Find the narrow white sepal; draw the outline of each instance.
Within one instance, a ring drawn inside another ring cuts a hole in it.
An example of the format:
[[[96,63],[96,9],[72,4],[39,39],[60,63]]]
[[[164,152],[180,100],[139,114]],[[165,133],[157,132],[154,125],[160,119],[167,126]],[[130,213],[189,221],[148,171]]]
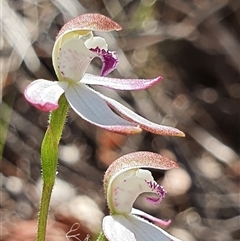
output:
[[[75,112],[85,120],[95,125],[113,132],[124,133],[124,129],[128,129],[133,130],[138,129],[136,125],[123,119],[112,111],[101,97],[98,95],[90,88],[79,82],[75,83],[71,83],[65,93],[67,99],[70,105]]]

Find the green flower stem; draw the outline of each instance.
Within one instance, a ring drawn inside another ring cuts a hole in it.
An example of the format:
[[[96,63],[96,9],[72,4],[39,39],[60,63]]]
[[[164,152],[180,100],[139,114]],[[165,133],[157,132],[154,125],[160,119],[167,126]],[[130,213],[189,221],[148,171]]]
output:
[[[108,241],[102,231],[101,231],[96,241]]]
[[[59,108],[50,114],[49,125],[46,132],[42,143],[41,150],[41,163],[43,183],[42,194],[39,213],[38,222],[37,241],[45,241],[46,236],[47,220],[50,202],[52,191],[55,181],[57,169],[58,159],[58,145],[61,138],[66,118],[69,106],[64,94],[62,95],[59,101]]]

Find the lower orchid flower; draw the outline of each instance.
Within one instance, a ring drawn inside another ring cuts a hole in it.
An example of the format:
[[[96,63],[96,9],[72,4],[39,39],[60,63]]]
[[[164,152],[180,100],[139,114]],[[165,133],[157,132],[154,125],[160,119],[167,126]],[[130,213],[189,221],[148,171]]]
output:
[[[101,94],[89,87],[88,85],[97,85],[118,90],[140,90],[148,88],[162,80],[162,76],[152,79],[121,79],[104,77],[116,68],[118,61],[115,51],[108,51],[108,46],[104,38],[94,36],[92,31],[98,31],[103,32],[116,30],[117,31],[121,29],[119,25],[110,19],[102,15],[96,14],[83,14],[71,20],[63,26],[58,35],[54,44],[52,56],[53,62],[53,66],[59,81],[52,81],[41,79],[32,82],[26,89],[24,93],[26,99],[33,105],[43,111],[52,111],[58,108],[58,102],[62,94],[64,94],[68,102],[74,111],[85,120],[95,125],[110,131],[126,134],[140,133],[143,129],[157,134],[175,136],[184,136],[184,133],[175,128],[156,124],[145,119],[116,101]],[[99,57],[103,63],[101,72],[101,76],[85,73],[90,63],[95,57]]]
[[[122,156],[109,166],[104,178],[104,187],[108,205],[110,212],[109,216],[104,217],[102,227],[104,235],[108,241],[180,241],[180,240],[172,236],[156,225],[163,226],[168,226],[171,221],[164,221],[154,217],[142,211],[132,208],[134,202],[139,195],[143,193],[151,194],[146,197],[146,199],[150,204],[159,204],[165,196],[165,192],[164,188],[155,182],[150,171],[140,168],[147,168],[163,170],[167,170],[175,167],[178,165],[169,159],[158,154],[147,152],[137,152]]]

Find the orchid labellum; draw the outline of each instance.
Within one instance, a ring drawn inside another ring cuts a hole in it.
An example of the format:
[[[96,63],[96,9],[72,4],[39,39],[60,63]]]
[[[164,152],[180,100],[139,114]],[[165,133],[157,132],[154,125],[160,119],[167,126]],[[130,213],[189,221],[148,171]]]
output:
[[[108,50],[108,46],[104,38],[93,35],[93,31],[99,32],[116,31],[122,30],[120,26],[109,18],[99,14],[93,13],[81,15],[71,20],[65,24],[57,35],[52,54],[53,64],[54,69],[59,81],[52,81],[41,79],[32,82],[25,90],[24,94],[26,99],[33,105],[43,111],[51,112],[57,109],[59,99],[63,93],[74,111],[85,120],[95,125],[107,130],[118,133],[129,134],[139,133],[143,129],[157,134],[173,136],[184,136],[184,133],[173,127],[164,126],[153,123],[138,115],[118,102],[101,94],[89,87],[95,85],[118,90],[142,90],[148,88],[162,80],[162,76],[152,79],[121,79],[104,77],[116,68],[118,61],[116,53]],[[95,57],[99,57],[102,61],[101,75],[98,76],[85,72],[90,63]]]

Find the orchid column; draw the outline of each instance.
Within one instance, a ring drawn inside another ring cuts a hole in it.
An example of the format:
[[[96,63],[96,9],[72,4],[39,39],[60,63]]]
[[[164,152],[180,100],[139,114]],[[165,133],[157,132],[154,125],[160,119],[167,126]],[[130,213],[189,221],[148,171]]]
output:
[[[58,159],[58,146],[62,133],[69,106],[81,117],[85,120],[97,126],[109,131],[124,134],[133,134],[140,133],[143,129],[151,132],[157,134],[172,136],[184,136],[184,133],[175,128],[156,124],[138,115],[118,102],[101,94],[89,87],[89,85],[97,85],[119,90],[139,90],[148,88],[162,80],[162,76],[152,79],[120,79],[104,77],[116,68],[118,61],[116,53],[108,50],[108,46],[104,38],[94,36],[92,31],[117,31],[121,29],[119,25],[110,19],[100,14],[83,14],[73,19],[64,25],[58,34],[53,49],[52,55],[53,65],[58,81],[54,81],[39,79],[32,82],[25,90],[24,94],[26,99],[33,105],[40,110],[50,112],[49,125],[43,140],[41,150],[41,157],[43,184],[43,188],[39,218],[38,229],[38,241],[44,241],[45,239],[47,216],[52,189],[55,181]],[[100,76],[93,75],[85,72],[88,66],[94,57],[99,57],[102,61],[102,67]]]

